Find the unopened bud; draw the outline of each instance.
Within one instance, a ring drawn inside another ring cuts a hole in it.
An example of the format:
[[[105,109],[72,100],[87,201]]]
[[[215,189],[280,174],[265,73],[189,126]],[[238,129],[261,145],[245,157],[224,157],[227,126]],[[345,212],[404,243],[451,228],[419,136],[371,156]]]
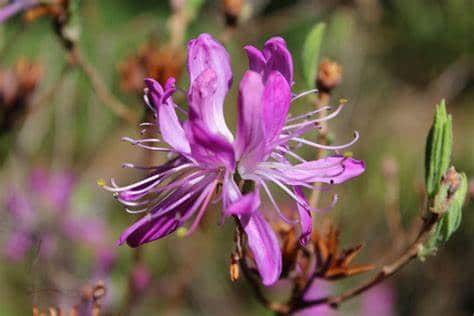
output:
[[[101,299],[105,296],[106,292],[106,289],[105,284],[101,281],[99,281],[95,286],[93,289],[92,296],[94,301],[97,301]]]
[[[317,88],[322,92],[329,93],[341,83],[342,77],[342,67],[336,62],[332,61],[327,58],[320,63],[317,76],[316,83]]]
[[[238,265],[239,258],[237,254],[235,253],[234,252],[231,256],[231,262],[229,268],[230,278],[232,282],[234,282],[238,280],[240,275],[240,271],[239,264]]]
[[[244,0],[224,0],[224,10],[226,25],[231,26],[233,27],[237,25],[242,9],[243,8]]]

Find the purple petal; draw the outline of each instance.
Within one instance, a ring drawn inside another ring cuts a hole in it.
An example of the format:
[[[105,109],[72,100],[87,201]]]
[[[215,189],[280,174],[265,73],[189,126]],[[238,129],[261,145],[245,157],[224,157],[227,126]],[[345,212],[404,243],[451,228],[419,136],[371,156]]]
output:
[[[248,239],[248,245],[252,252],[258,269],[264,285],[269,286],[275,283],[279,278],[282,268],[282,259],[281,252],[277,237],[268,222],[265,220],[260,212],[256,211],[249,215],[245,215],[239,217]]]
[[[225,122],[223,110],[224,100],[232,82],[232,73],[230,63],[230,58],[225,48],[208,34],[202,34],[197,38],[188,42],[188,54],[187,65],[190,78],[190,88],[189,103],[200,116],[212,133],[219,133],[229,140],[232,140],[232,135]],[[201,78],[201,83],[199,84],[198,91],[205,94],[204,100],[196,95],[196,91],[192,92],[198,87],[194,86],[205,71],[207,73],[205,78]],[[213,73],[211,78],[209,73]]]
[[[0,23],[2,23],[8,19],[9,18],[20,12],[38,4],[38,0],[17,0],[12,3],[8,5],[7,5],[0,9]]]
[[[389,316],[395,316],[395,297],[393,288],[388,283],[382,283],[371,289],[362,296],[361,309],[361,315],[368,316],[376,316],[380,315]]]
[[[37,213],[34,211],[30,202],[25,195],[18,191],[12,189],[8,194],[6,202],[6,207],[15,222],[22,227],[28,227],[32,225],[35,221],[37,217]]]
[[[243,195],[239,198],[233,203],[227,207],[226,207],[224,211],[224,215],[228,216],[235,215],[243,215],[250,214],[254,212],[259,208],[260,204],[260,200],[259,191],[257,187],[253,192]]]
[[[365,169],[365,165],[363,161],[354,159],[349,157],[339,156],[331,156],[322,159],[306,162],[287,168],[282,168],[279,170],[284,178],[285,183],[292,185],[296,185],[302,182],[312,183],[313,182],[317,182],[333,184],[339,184],[358,176],[363,173]]]
[[[6,242],[4,251],[7,258],[12,261],[19,261],[23,259],[27,252],[32,247],[33,243],[31,238],[29,234],[25,232],[21,231],[16,231],[11,234]]]
[[[75,182],[73,174],[69,171],[49,172],[43,169],[38,168],[31,173],[30,180],[30,186],[32,191],[37,194],[53,207],[56,210],[62,211],[68,208]]]
[[[318,279],[314,282],[309,290],[304,297],[305,300],[309,300],[318,299],[326,296],[331,295],[331,287],[329,282]],[[295,315],[298,316],[336,316],[341,314],[332,308],[327,305],[317,305],[315,306],[309,307],[297,312]],[[364,313],[360,316],[366,316]],[[384,314],[380,314],[380,316],[385,316]]]
[[[232,177],[234,175],[230,172],[227,172],[225,176],[223,181],[222,192],[222,199],[223,207],[224,209],[228,208],[231,204],[239,199],[241,195],[239,188]]]
[[[150,214],[146,215],[126,229],[119,238],[118,244],[121,245],[126,242],[129,246],[134,248],[144,244],[166,236],[175,231],[182,223],[176,219],[176,212],[169,212],[153,219]]]
[[[238,121],[235,145],[236,151],[236,156],[247,171],[254,169],[257,163],[262,160],[264,153],[263,131],[262,114],[262,99],[264,88],[261,75],[253,71],[247,71],[240,82],[238,102]]]
[[[263,116],[262,114],[266,143],[269,144],[278,138],[287,118],[291,100],[291,92],[290,87],[284,77],[278,72],[272,72],[269,77],[265,85],[263,96]]]
[[[248,45],[244,47],[244,49],[248,57],[249,63],[249,69],[263,75],[266,65],[266,60],[261,51],[254,47],[250,45]]]
[[[163,140],[179,152],[183,154],[188,154],[190,151],[190,146],[185,134],[184,130],[176,114],[175,105],[170,95],[166,98],[167,94],[174,92],[174,78],[168,79],[166,90],[164,91],[160,84],[155,79],[148,78],[144,81],[149,90],[149,96],[157,109],[159,126]]]
[[[301,230],[300,243],[304,246],[307,244],[311,236],[312,230],[312,218],[310,208],[302,191],[301,187],[295,185],[294,189],[295,195],[300,199],[298,200],[306,202],[304,203],[296,203],[300,219]]]
[[[293,63],[291,54],[288,50],[285,42],[283,38],[279,37],[273,37],[265,43],[263,53],[267,61],[264,78],[266,77],[273,71],[277,71],[281,73],[285,78],[290,86],[293,84]]]
[[[88,218],[80,218],[66,217],[62,222],[62,226],[61,228],[65,235],[66,235],[72,240],[88,244],[92,246],[99,246],[104,243],[107,232],[105,224],[102,220],[98,219]]]
[[[229,170],[233,170],[235,167],[235,159],[234,148],[230,142],[219,134],[214,134],[208,130],[203,122],[198,120],[195,121],[189,120],[185,126],[186,134],[190,142],[191,150],[191,156],[202,165],[212,168],[215,168],[223,166]]]

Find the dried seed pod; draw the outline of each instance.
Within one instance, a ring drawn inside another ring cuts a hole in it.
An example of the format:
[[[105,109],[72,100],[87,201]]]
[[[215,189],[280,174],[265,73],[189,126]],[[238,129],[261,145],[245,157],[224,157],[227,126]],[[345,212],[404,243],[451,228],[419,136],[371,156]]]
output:
[[[154,78],[163,85],[164,85],[169,77],[179,78],[184,68],[184,55],[182,51],[175,47],[167,46],[160,47],[157,42],[148,42],[140,47],[135,55],[131,55],[118,65],[118,70],[121,77],[120,85],[122,90],[126,92],[131,92],[142,93],[144,87],[143,78],[148,77]]]
[[[226,25],[233,27],[235,27],[238,23],[239,18],[241,14],[244,3],[244,0],[224,0],[224,3],[223,8],[225,17]]]
[[[328,59],[324,59],[319,65],[317,77],[316,82],[316,86],[320,92],[324,92],[329,93],[341,83],[342,79],[342,67],[336,62]]]

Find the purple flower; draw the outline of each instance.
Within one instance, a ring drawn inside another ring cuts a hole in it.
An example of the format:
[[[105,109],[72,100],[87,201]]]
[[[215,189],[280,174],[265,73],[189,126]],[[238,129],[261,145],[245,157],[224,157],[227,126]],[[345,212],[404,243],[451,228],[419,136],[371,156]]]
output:
[[[39,4],[39,0],[12,0],[11,3],[1,8],[0,9],[0,23],[2,23],[11,17],[17,14],[22,11],[29,9],[29,8]]]
[[[11,188],[6,198],[6,209],[7,215],[6,220],[11,231],[6,237],[3,251],[6,257],[13,261],[22,260],[29,251],[39,246],[39,254],[48,258],[52,256],[57,245],[63,238],[83,244],[91,248],[99,259],[98,266],[103,266],[102,261],[113,262],[112,254],[107,254],[104,250],[108,245],[104,223],[99,219],[86,218],[86,219],[79,218],[72,213],[70,207],[70,201],[74,186],[74,178],[71,172],[66,171],[52,172],[39,168],[32,171],[26,185],[22,186],[22,190]],[[104,261],[99,258],[104,257]]]
[[[380,315],[389,316],[394,316],[395,314],[394,305],[395,307],[395,295],[393,289],[389,283],[383,283],[371,289],[366,293],[362,296],[361,307],[361,315],[366,316],[376,316]]]
[[[172,96],[176,91],[175,78],[170,78],[164,87],[152,79],[146,79],[145,102],[156,114],[156,124],[144,123],[145,127],[157,128],[161,138],[124,139],[139,147],[151,150],[169,153],[172,158],[161,166],[136,166],[127,163],[123,166],[149,170],[149,177],[132,184],[120,187],[113,179],[105,188],[115,193],[118,200],[125,205],[129,213],[147,213],[124,231],[119,240],[119,244],[126,243],[133,247],[167,236],[192,219],[188,234],[195,230],[218,186],[222,185],[220,196],[223,206],[223,218],[236,215],[247,235],[249,245],[264,284],[269,286],[278,280],[281,270],[281,253],[277,237],[260,211],[260,191],[263,191],[282,219],[293,224],[299,222],[284,217],[270,191],[268,184],[273,183],[296,202],[301,226],[301,243],[306,243],[311,231],[311,209],[303,194],[302,188],[313,188],[313,182],[333,184],[341,183],[361,174],[365,168],[363,162],[336,153],[323,159],[308,162],[292,151],[294,147],[302,145],[336,151],[352,145],[358,138],[357,132],[353,141],[342,146],[324,146],[302,138],[303,134],[318,128],[317,123],[335,117],[343,107],[341,106],[324,118],[312,118],[318,110],[296,117],[288,117],[291,102],[309,92],[292,96],[293,72],[292,58],[282,37],[275,37],[266,42],[262,52],[252,46],[246,46],[250,68],[244,75],[239,85],[237,133],[235,140],[224,119],[223,104],[232,82],[232,75],[229,55],[223,46],[206,33],[189,42],[187,64],[191,84],[187,93],[188,111],[184,110],[173,101]],[[252,188],[242,193],[236,179],[245,181]],[[157,146],[162,140],[170,147]]]
[[[313,284],[309,290],[305,295],[304,300],[312,300],[327,296],[331,294],[331,288],[329,282],[320,280],[316,280]],[[324,304],[321,304],[306,308],[296,313],[296,316],[336,316],[341,315],[329,306]],[[378,314],[381,316],[386,316],[383,314]],[[360,316],[366,316],[364,313]]]

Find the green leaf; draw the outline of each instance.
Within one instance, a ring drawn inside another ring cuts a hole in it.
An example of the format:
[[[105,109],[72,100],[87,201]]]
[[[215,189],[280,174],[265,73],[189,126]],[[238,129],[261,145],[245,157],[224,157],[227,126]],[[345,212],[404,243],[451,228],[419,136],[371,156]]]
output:
[[[429,239],[418,252],[418,256],[422,261],[428,256],[436,253],[436,252],[442,245],[446,243],[453,234],[460,226],[462,218],[462,208],[468,188],[467,176],[463,173],[461,174],[456,174],[458,184],[454,191],[451,183],[443,182],[438,193],[435,198],[434,202],[433,211],[437,213],[443,214],[440,220],[434,228]]]
[[[326,27],[325,23],[317,23],[312,29],[307,36],[304,43],[302,53],[303,69],[303,73],[308,89],[313,89],[315,86],[318,63],[320,52],[321,45],[324,34],[325,28]]]
[[[425,180],[426,190],[429,198],[433,198],[439,190],[442,176],[447,170],[449,168],[452,149],[452,121],[451,116],[447,114],[444,100],[442,100],[436,109],[434,120],[427,138],[425,158]]]

